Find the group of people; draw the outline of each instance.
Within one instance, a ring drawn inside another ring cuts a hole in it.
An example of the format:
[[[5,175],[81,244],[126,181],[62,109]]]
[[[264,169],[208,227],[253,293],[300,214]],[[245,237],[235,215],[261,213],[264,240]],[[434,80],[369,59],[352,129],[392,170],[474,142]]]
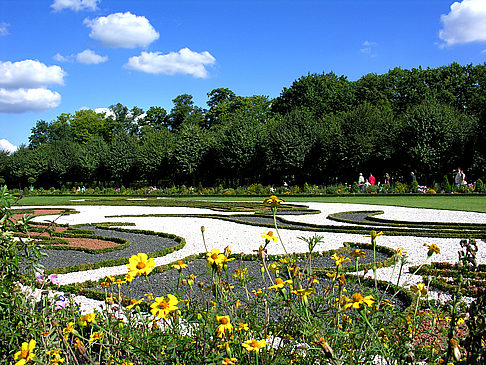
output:
[[[458,167],[456,176],[455,177],[455,184],[457,188],[458,188],[464,185],[467,185],[466,178],[464,171],[460,168],[462,167]]]
[[[377,181],[375,177],[371,172],[367,179],[365,179],[362,173],[359,173],[358,184],[363,192],[368,187],[377,184]],[[466,178],[464,171],[458,166],[457,171],[455,178],[455,184],[457,188],[462,186],[467,185]],[[391,185],[391,178],[388,172],[384,176],[384,185]],[[415,174],[413,171],[410,173],[411,183],[418,181]],[[380,183],[378,181],[378,186]]]
[[[362,190],[364,190],[369,186],[373,185],[380,184],[380,182],[378,182],[371,172],[367,179],[365,179],[362,173],[359,173],[358,182],[358,184]],[[384,178],[384,184],[390,185],[391,181],[391,179],[389,173],[385,173]]]

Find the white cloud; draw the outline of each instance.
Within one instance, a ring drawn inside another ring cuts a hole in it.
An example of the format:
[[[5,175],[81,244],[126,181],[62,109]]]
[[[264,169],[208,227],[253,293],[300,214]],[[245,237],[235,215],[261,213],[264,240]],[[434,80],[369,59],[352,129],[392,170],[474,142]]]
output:
[[[8,141],[9,140],[4,139],[0,139],[0,151],[7,151],[8,153],[12,153],[16,151],[19,148]]]
[[[486,1],[482,0],[464,0],[461,2],[454,2],[450,7],[450,13],[441,15],[441,19],[443,26],[439,33],[439,37],[449,46],[456,44],[475,42],[486,42]]]
[[[85,10],[89,10],[93,11],[97,10],[97,3],[101,0],[55,0],[51,5],[54,11],[60,11],[64,9],[68,9],[76,11]]]
[[[21,88],[12,90],[0,88],[0,113],[20,113],[32,111],[44,111],[52,109],[56,107],[60,104],[61,98],[60,94],[44,88],[26,89]]]
[[[91,29],[89,36],[101,42],[104,46],[125,48],[146,47],[155,40],[159,38],[159,33],[153,28],[148,19],[143,16],[138,16],[128,12],[124,13],[117,13],[111,14],[105,17],[99,17],[92,20],[88,19],[84,19],[84,24]]]
[[[125,66],[126,68],[153,74],[165,74],[169,75],[180,74],[189,74],[199,78],[205,78],[208,76],[208,72],[205,67],[205,66],[214,64],[216,60],[209,52],[205,51],[200,53],[194,52],[187,48],[183,48],[178,52],[173,52],[166,54],[162,54],[159,52],[142,52],[140,56],[131,57]]]
[[[82,52],[78,53],[76,57],[77,62],[85,64],[97,64],[105,62],[108,60],[108,56],[101,56],[89,49],[87,49]]]
[[[39,61],[31,60],[25,60],[23,61],[15,62],[13,63],[9,61],[5,62],[0,62],[0,87],[11,88],[33,88],[42,87],[51,84],[59,84],[63,85],[63,77],[66,75],[60,66],[47,66]]]
[[[70,56],[64,56],[59,53],[58,53],[52,58],[56,61],[61,62],[70,62],[72,59],[72,55]]]
[[[368,55],[373,56],[372,54],[374,50],[374,47],[378,46],[378,43],[365,40],[362,44],[363,48],[360,49],[360,52]]]
[[[3,22],[0,23],[0,24],[0,36],[4,36],[9,34],[8,30],[8,26],[9,28],[10,24]]]

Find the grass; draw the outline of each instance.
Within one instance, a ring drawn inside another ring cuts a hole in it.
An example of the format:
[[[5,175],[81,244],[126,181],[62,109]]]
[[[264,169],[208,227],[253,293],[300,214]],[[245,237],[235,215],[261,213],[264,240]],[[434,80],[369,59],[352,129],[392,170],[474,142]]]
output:
[[[420,208],[443,209],[486,213],[486,195],[454,195],[419,195],[401,196],[385,195],[363,196],[307,196],[303,197],[297,196],[287,197],[286,201],[295,203],[304,202],[339,203],[366,204],[394,206]],[[92,196],[72,196],[27,196],[18,201],[16,205],[36,205],[40,206],[57,205],[127,205],[150,206],[185,206],[192,205],[196,206],[199,204],[185,204],[190,201],[196,202],[201,201],[207,202],[216,201],[222,201],[226,202],[235,201],[246,201],[261,202],[263,197],[259,196],[227,197],[203,197],[199,196],[189,197],[172,197],[165,199],[158,199],[150,197],[143,201],[125,200],[134,197]],[[84,203],[71,200],[85,199]]]

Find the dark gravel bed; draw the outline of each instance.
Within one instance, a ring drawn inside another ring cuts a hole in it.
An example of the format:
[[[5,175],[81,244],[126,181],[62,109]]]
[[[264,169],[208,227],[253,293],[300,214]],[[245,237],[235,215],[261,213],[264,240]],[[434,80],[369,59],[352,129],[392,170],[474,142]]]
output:
[[[50,269],[62,267],[117,259],[126,257],[128,262],[128,258],[140,252],[148,253],[155,252],[174,246],[178,243],[175,240],[154,235],[116,231],[117,230],[101,229],[91,226],[83,226],[78,229],[92,231],[94,235],[108,237],[116,237],[126,239],[130,241],[130,246],[124,249],[103,253],[94,254],[71,250],[41,250],[49,255],[41,259],[40,262],[46,269]]]
[[[246,216],[229,216],[229,218],[246,223],[255,223],[264,225],[270,228],[274,228],[274,222],[273,217],[258,216],[252,215]],[[277,226],[281,228],[286,227],[304,228],[308,228],[308,225],[286,221],[281,221],[277,215]],[[287,219],[286,217],[282,219]]]
[[[211,275],[207,268],[205,259],[198,259],[188,263],[188,268],[182,269],[182,278],[186,279],[192,274],[197,277],[193,286],[194,292],[191,292],[189,286],[182,286],[179,288],[180,292],[176,294],[179,272],[175,269],[171,269],[164,272],[149,275],[150,287],[145,279],[138,277],[130,284],[130,294],[127,286],[123,285],[121,288],[123,294],[132,298],[140,299],[147,293],[152,292],[154,296],[162,296],[168,294],[175,294],[178,298],[185,299],[194,298],[201,302],[201,291],[197,284],[203,282],[205,287],[209,287],[211,283]],[[251,279],[247,285],[250,296],[250,303],[254,297],[251,290],[265,289],[272,285],[266,273],[264,282],[260,269],[260,261],[248,261],[235,260],[228,263],[228,274],[223,273],[222,279],[233,285],[236,296],[244,303],[249,304],[245,291],[240,285],[238,279],[233,276],[237,269],[247,268],[247,276]],[[323,256],[312,259],[312,268],[322,268],[335,267],[334,262],[330,257]],[[330,280],[326,277],[319,277],[319,283],[314,285],[314,287],[318,293],[322,293],[325,287],[330,285]],[[360,263],[365,263],[372,262],[372,250],[363,250],[367,252],[367,258],[360,259]],[[400,310],[405,309],[406,305],[396,298],[392,301]],[[215,300],[211,291],[204,291],[205,299]],[[351,296],[354,292],[362,289],[355,288],[347,286],[348,296]],[[377,253],[377,262],[384,260],[389,257],[381,253]],[[343,264],[346,266],[354,265],[354,260],[352,257],[352,262]],[[297,263],[301,268],[305,266],[303,260]],[[276,291],[272,290],[267,292],[270,298]],[[271,271],[270,274],[274,281],[275,277]],[[98,289],[103,290],[100,285]],[[268,261],[269,264],[274,261]]]
[[[341,214],[335,216],[336,218],[359,223],[373,223],[373,221],[369,219],[368,218],[369,215],[380,211],[364,211],[362,212],[357,212]]]

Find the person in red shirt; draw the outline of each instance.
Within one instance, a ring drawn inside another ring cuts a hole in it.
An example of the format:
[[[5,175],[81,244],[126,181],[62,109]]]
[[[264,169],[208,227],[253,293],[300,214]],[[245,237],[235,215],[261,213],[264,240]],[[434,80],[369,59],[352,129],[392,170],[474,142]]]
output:
[[[370,175],[368,179],[368,180],[371,185],[375,185],[376,180],[374,176],[370,173]]]

